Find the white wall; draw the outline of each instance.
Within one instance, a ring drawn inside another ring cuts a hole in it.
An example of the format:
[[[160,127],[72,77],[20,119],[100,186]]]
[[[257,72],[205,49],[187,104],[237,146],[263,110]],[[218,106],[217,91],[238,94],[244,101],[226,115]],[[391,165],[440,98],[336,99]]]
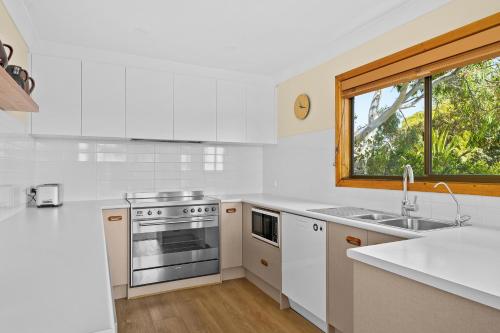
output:
[[[101,140],[49,138],[36,138],[33,152],[35,163],[35,184],[59,182],[64,184],[64,201],[116,198],[123,197],[125,192],[200,189],[209,194],[248,193],[257,193],[262,191],[263,147],[255,146],[150,142],[121,140],[117,141]]]
[[[34,146],[34,140],[28,134],[28,124],[19,113],[0,111],[0,221],[24,208],[26,200],[25,188],[33,183],[34,179],[34,157],[32,153]]]
[[[279,139],[277,146],[264,146],[264,182],[263,189],[265,193],[301,198],[338,205],[348,205],[395,212],[399,212],[402,198],[402,191],[361,189],[342,187],[335,187],[334,174],[334,143],[333,130],[325,130],[316,132],[300,134]],[[463,195],[456,195],[462,206],[463,213],[471,215],[473,224],[491,226],[500,228],[500,198],[494,197]],[[455,205],[448,194],[416,192],[410,192],[410,198],[417,194],[420,208],[416,215],[453,220],[455,215]]]

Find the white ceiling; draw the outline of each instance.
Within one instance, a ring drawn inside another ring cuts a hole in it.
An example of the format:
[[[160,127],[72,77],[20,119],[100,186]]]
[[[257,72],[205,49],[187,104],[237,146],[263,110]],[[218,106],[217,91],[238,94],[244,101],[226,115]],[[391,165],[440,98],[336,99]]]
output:
[[[335,45],[346,35],[354,37],[356,31],[368,31],[372,25],[382,32],[392,28],[403,19],[409,20],[441,5],[448,0],[306,0],[180,0],[176,1],[156,0],[22,0],[30,17],[38,39],[87,47],[164,59],[184,63],[266,75],[276,75],[332,49],[341,50],[343,45]],[[419,7],[407,5],[417,2]]]

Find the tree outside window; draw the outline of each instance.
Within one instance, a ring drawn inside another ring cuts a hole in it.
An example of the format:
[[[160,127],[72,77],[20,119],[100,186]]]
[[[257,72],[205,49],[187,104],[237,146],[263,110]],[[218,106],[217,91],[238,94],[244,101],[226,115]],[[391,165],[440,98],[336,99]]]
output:
[[[353,176],[373,176],[377,177],[400,176],[404,165],[411,164],[417,176],[441,175],[458,176],[473,176],[500,175],[500,57],[449,70],[432,76],[398,84],[351,98],[353,125],[351,171]],[[428,136],[430,142],[426,143],[426,129],[432,134]]]

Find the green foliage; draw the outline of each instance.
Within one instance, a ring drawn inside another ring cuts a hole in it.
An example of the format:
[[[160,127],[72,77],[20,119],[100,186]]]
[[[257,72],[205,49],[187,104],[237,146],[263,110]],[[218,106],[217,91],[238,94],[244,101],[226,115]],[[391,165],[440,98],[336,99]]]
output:
[[[406,120],[408,125],[401,126],[402,116],[397,113],[393,115],[375,131],[374,135],[368,137],[360,144],[354,147],[355,163],[356,174],[375,175],[400,175],[403,165],[410,164],[414,167],[414,171],[416,175],[424,175],[424,143],[422,134],[424,129],[423,114],[422,110]]]
[[[433,76],[432,97],[432,174],[455,175],[500,175],[500,58],[496,58]],[[362,141],[354,145],[354,173],[365,175],[400,175],[405,164],[411,164],[416,175],[424,175],[424,111],[422,110],[405,119],[400,111],[394,114]],[[407,96],[408,101],[416,96]]]
[[[453,79],[437,85],[433,87],[433,140],[441,141],[441,146],[433,145],[433,173],[438,174],[500,175],[500,71],[499,64],[500,60],[498,58],[466,66],[461,68]],[[447,150],[441,150],[445,146]]]

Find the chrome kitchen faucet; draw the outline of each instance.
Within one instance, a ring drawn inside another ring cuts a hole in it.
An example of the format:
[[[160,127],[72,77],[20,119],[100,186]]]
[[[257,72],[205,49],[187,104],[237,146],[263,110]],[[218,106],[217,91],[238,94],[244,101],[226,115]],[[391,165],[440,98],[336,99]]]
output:
[[[417,196],[415,196],[413,202],[410,202],[408,198],[408,188],[407,190],[408,179],[409,177],[409,183],[414,183],[414,176],[413,171],[411,165],[407,164],[409,165],[405,165],[404,169],[403,178],[403,193],[404,195],[401,207],[401,214],[404,216],[410,216],[409,212],[418,210],[417,200]]]
[[[465,222],[469,221],[472,218],[468,215],[461,215],[461,212],[460,205],[454,194],[451,190],[447,183],[443,182],[439,182],[434,185],[434,189],[441,185],[445,187],[451,196],[454,201],[456,205],[456,211],[455,224],[458,226],[463,226]]]

